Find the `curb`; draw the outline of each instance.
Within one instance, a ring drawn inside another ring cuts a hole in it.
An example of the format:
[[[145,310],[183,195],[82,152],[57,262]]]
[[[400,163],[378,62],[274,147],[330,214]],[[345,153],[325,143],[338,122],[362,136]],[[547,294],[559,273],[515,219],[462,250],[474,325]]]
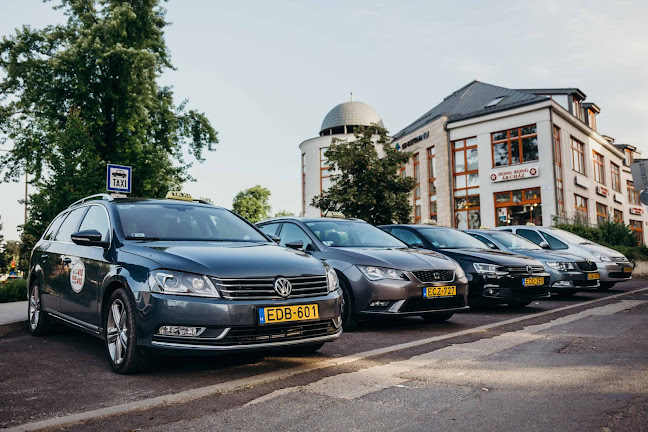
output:
[[[22,321],[17,321],[6,323],[0,324],[0,336],[3,336],[7,334],[25,330],[27,329],[27,320],[20,320]]]

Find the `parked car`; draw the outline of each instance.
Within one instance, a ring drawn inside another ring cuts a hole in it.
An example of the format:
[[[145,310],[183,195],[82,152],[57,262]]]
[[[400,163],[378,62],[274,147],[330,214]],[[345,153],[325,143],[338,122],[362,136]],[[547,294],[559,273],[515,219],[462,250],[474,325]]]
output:
[[[467,230],[466,232],[486,244],[489,248],[523,255],[539,260],[544,266],[546,272],[550,274],[551,286],[551,292],[564,296],[571,296],[580,290],[599,287],[599,281],[600,275],[597,270],[597,265],[592,260],[559,251],[551,251],[543,249],[534,243],[518,235],[504,231],[486,230]]]
[[[169,352],[225,352],[282,347],[290,347],[299,352],[313,351],[340,336],[342,298],[336,274],[330,267],[302,252],[278,246],[248,221],[223,208],[190,200],[113,198],[108,195],[95,195],[76,202],[56,217],[34,248],[30,264],[28,317],[30,330],[35,336],[44,334],[52,322],[59,322],[104,339],[108,361],[114,372],[133,373],[146,359],[149,348]]]
[[[344,297],[343,324],[345,329],[354,328],[358,318],[419,315],[428,321],[437,322],[449,319],[455,311],[466,309],[467,280],[461,268],[455,261],[435,252],[411,249],[398,239],[363,221],[355,219],[283,217],[258,223],[260,228],[265,234],[279,236],[282,245],[298,247],[331,266],[338,274]]]
[[[631,279],[633,267],[627,258],[619,252],[595,243],[577,235],[557,228],[521,225],[522,226],[512,226],[498,227],[493,229],[512,232],[521,236],[548,250],[567,252],[594,261],[597,265],[600,276],[600,290],[607,290],[613,287],[617,282],[624,282]]]
[[[411,246],[433,250],[452,258],[460,264],[467,276],[469,284],[468,297],[469,306],[477,308],[489,304],[507,304],[514,307],[523,307],[535,300],[549,297],[550,276],[540,261],[518,254],[513,254],[508,252],[491,250],[484,243],[457,229],[437,226],[415,225],[388,225],[379,227]]]

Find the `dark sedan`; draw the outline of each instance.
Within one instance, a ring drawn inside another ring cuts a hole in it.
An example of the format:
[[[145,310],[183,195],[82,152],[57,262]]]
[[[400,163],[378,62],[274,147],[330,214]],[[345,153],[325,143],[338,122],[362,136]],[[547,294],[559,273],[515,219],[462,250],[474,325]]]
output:
[[[225,209],[193,201],[184,193],[182,201],[115,198],[105,195],[92,196],[73,204],[55,218],[35,247],[31,259],[29,279],[29,329],[35,335],[43,335],[53,321],[63,323],[104,339],[109,364],[118,374],[137,371],[153,349],[175,352],[213,352],[290,347],[300,352],[312,351],[340,336],[342,299],[335,271],[307,254],[278,246],[248,221]]]
[[[257,224],[267,235],[278,235],[282,245],[298,247],[329,265],[337,271],[344,296],[343,326],[346,330],[355,326],[357,318],[418,315],[429,321],[435,322],[447,320],[457,311],[466,308],[467,279],[461,268],[455,261],[435,252],[412,249],[398,239],[361,220],[326,218],[301,218],[292,217],[269,220]]]
[[[499,251],[490,250],[484,243],[461,231],[452,228],[421,225],[389,225],[379,227],[392,234],[412,247],[416,247],[434,250],[456,260],[463,267],[469,282],[468,302],[472,308],[490,304],[506,304],[516,307],[526,306],[534,300],[549,297],[550,276],[545,270],[541,262],[522,255]]]

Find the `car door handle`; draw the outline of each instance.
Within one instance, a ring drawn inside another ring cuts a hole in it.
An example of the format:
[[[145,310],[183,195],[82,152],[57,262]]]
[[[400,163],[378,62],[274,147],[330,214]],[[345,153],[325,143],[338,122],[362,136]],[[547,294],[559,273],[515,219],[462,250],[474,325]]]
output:
[[[71,258],[67,257],[62,259],[62,263],[66,265],[71,263],[72,262]]]

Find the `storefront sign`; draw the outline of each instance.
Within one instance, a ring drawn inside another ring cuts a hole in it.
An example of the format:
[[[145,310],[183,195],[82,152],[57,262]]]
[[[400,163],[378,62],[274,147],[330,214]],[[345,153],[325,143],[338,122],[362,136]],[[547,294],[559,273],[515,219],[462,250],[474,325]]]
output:
[[[429,131],[427,131],[422,134],[417,136],[406,142],[401,145],[397,143],[395,146],[397,150],[405,149],[412,146],[417,143],[425,139],[429,138]]]
[[[607,197],[609,194],[608,188],[598,185],[596,187],[596,193],[602,196],[603,196]]]
[[[630,214],[637,215],[642,215],[644,211],[643,210],[642,208],[636,207],[630,207],[630,211],[629,209]]]
[[[497,182],[536,177],[538,176],[538,167],[526,167],[524,168],[516,168],[498,172],[490,174],[490,180],[493,182]]]

